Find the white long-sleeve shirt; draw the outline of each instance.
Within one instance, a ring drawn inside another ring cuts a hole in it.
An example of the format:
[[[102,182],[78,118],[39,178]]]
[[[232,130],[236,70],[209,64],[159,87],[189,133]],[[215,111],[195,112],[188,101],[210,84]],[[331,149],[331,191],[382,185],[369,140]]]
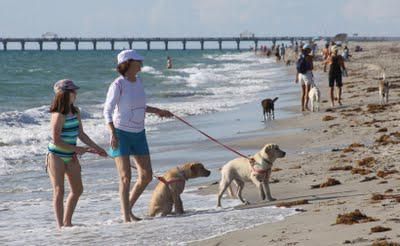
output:
[[[113,122],[115,128],[125,131],[137,133],[144,130],[146,103],[146,99],[144,89],[141,78],[138,76],[135,82],[131,82],[121,76],[114,80],[114,82],[110,85],[104,107],[103,114],[107,124]]]

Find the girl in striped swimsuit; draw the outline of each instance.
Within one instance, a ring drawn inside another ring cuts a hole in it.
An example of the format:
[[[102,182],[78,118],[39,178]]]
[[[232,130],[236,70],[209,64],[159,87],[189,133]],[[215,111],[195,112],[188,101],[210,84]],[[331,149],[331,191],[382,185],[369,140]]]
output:
[[[53,187],[53,202],[58,228],[72,226],[71,220],[74,209],[83,190],[81,175],[81,167],[76,155],[81,155],[88,151],[96,153],[106,158],[107,153],[87,136],[83,130],[81,120],[79,109],[73,105],[76,98],[76,92],[79,87],[74,84],[71,80],[60,80],[54,86],[55,96],[50,109],[51,114],[52,142],[48,144],[47,166]],[[64,177],[66,174],[70,184],[70,193],[67,199],[65,215],[63,210],[64,188]],[[90,147],[81,147],[77,146],[77,138]]]

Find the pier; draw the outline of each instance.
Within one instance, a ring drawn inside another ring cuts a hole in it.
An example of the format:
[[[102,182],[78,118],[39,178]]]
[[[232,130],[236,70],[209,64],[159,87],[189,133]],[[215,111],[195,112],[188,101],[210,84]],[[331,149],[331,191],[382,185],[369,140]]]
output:
[[[181,43],[182,50],[186,50],[188,42],[196,42],[200,44],[200,50],[205,50],[204,42],[213,42],[217,44],[219,50],[223,50],[223,42],[232,42],[236,43],[236,49],[240,51],[240,43],[245,41],[248,42],[253,42],[255,49],[258,49],[258,42],[271,42],[274,44],[277,42],[291,42],[292,44],[296,41],[301,41],[306,42],[311,40],[315,37],[300,36],[297,37],[281,36],[276,37],[200,37],[166,38],[67,38],[69,37],[61,38],[58,37],[54,38],[0,38],[0,44],[2,44],[3,51],[7,51],[9,43],[20,43],[20,51],[26,51],[26,43],[37,43],[39,52],[44,50],[43,43],[55,43],[58,51],[62,50],[62,43],[73,43],[75,50],[79,50],[79,43],[88,43],[92,44],[92,49],[97,51],[97,43],[110,43],[110,50],[115,50],[115,42],[121,42],[126,43],[131,50],[134,43],[141,42],[146,44],[147,50],[151,50],[151,43],[160,42],[164,44],[164,49],[168,50],[169,43],[176,42]],[[375,41],[400,41],[400,37],[360,37],[349,37],[347,41],[358,41],[362,42]],[[333,37],[321,37],[319,38],[328,40]]]

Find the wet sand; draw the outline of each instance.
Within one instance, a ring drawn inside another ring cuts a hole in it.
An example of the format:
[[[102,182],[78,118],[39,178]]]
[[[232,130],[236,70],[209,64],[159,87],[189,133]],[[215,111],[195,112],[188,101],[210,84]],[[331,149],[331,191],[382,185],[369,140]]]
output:
[[[283,201],[308,200],[309,204],[297,206],[302,212],[279,222],[259,226],[245,230],[231,232],[219,237],[192,243],[192,245],[340,245],[345,244],[370,245],[375,242],[400,242],[400,193],[399,156],[400,130],[399,119],[400,102],[398,98],[400,94],[400,43],[380,42],[378,43],[350,43],[350,50],[354,50],[355,45],[361,45],[365,50],[359,53],[351,52],[353,56],[347,64],[349,77],[344,79],[343,96],[343,106],[331,109],[328,96],[327,77],[322,71],[322,62],[316,62],[316,81],[322,92],[322,100],[321,111],[317,113],[299,113],[300,106],[292,106],[285,109],[299,114],[295,117],[273,121],[273,128],[257,130],[260,136],[249,136],[229,141],[228,144],[238,149],[259,149],[266,143],[274,142],[289,153],[286,158],[277,160],[273,167],[281,169],[273,172],[271,179],[276,182],[271,185],[272,195],[277,198],[276,202],[260,201],[256,188],[248,182],[243,193],[245,198],[250,201],[251,205],[238,207],[242,209],[249,209],[255,206],[271,206]],[[336,224],[338,215],[356,210],[378,220],[371,222],[349,224]],[[386,78],[391,84],[389,105],[379,106],[377,82],[382,75],[382,66],[386,71]],[[339,181],[339,185],[315,189],[310,186],[326,182],[329,177]],[[201,194],[217,194],[218,184],[205,186],[197,192]],[[376,226],[389,227],[389,231],[372,233],[370,229]],[[263,133],[270,130],[281,133],[277,135]],[[373,193],[385,196],[375,196],[378,200],[371,200]],[[333,171],[332,169],[345,169]]]

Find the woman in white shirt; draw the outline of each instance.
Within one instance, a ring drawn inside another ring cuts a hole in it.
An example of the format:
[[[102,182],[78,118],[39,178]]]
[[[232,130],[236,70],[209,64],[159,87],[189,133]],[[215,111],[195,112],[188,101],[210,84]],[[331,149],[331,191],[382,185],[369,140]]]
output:
[[[145,117],[145,112],[154,113],[161,117],[174,117],[171,112],[154,107],[147,106],[142,80],[138,75],[141,69],[143,58],[133,50],[124,50],[118,54],[117,58],[118,62],[117,70],[121,74],[110,86],[108,91],[103,113],[111,135],[109,155],[114,158],[120,177],[119,191],[121,200],[121,209],[123,213],[125,222],[141,220],[132,213],[132,208],[139,197],[152,179],[152,170],[149,152],[144,125]],[[129,197],[130,184],[131,180],[131,169],[130,156],[133,155],[135,160],[138,177]]]

